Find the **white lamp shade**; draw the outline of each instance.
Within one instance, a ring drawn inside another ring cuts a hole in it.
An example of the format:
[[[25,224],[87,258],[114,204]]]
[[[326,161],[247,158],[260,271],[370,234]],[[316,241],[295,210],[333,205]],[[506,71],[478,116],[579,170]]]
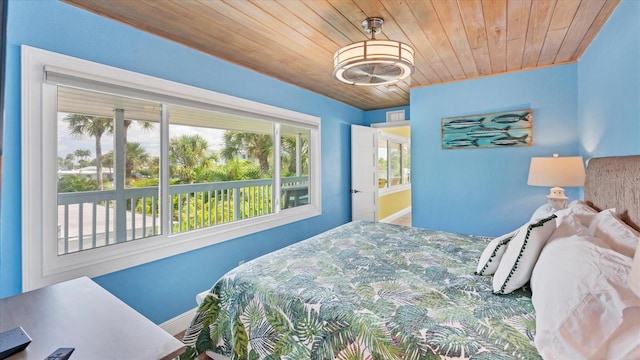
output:
[[[583,186],[585,178],[585,171],[583,158],[581,156],[567,157],[552,157],[532,157],[531,160],[527,185],[540,186],[554,186],[558,187],[569,186]]]

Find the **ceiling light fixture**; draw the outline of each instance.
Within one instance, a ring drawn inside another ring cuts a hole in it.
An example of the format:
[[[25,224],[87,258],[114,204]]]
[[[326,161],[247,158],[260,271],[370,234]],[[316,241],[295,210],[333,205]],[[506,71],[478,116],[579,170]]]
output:
[[[333,76],[340,81],[352,85],[375,86],[393,83],[406,78],[414,72],[414,50],[408,45],[398,41],[388,40],[375,40],[375,35],[380,32],[384,22],[382,18],[374,17],[363,20],[362,25],[365,32],[371,34],[371,40],[357,42],[341,48],[334,53],[334,67]]]

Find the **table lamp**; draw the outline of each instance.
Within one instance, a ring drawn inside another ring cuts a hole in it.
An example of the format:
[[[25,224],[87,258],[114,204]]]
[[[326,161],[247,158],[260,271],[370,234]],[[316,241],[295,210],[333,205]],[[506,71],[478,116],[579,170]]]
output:
[[[549,204],[556,209],[562,209],[566,207],[568,198],[565,195],[563,187],[576,186],[583,186],[585,178],[585,170],[582,156],[560,157],[556,153],[552,157],[532,157],[531,159],[527,185],[536,186],[551,186],[550,192],[547,196]]]

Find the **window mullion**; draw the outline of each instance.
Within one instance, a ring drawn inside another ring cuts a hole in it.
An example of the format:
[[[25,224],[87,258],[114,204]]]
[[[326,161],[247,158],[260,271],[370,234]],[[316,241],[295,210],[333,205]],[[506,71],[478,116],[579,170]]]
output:
[[[301,134],[299,131],[296,136],[296,175],[297,177],[301,176],[302,170],[301,148],[302,141],[301,138]]]
[[[404,177],[404,173],[403,175],[404,169],[404,161],[403,163],[404,155],[404,148],[401,143],[399,148],[400,152],[399,160],[400,176],[400,184],[405,184]]]
[[[281,162],[281,148],[280,127],[280,123],[274,123],[273,128],[273,139],[274,137],[273,146],[273,155],[274,171],[273,178],[274,178],[272,200],[275,208],[274,212],[278,213],[280,211],[281,207],[280,201],[281,197],[281,168],[280,170]]]
[[[115,161],[115,168],[114,185],[116,197],[115,204],[115,229],[116,233],[115,242],[125,242],[127,234],[126,223],[126,199],[124,195],[125,184],[126,152],[124,118],[124,109],[115,109],[114,119],[115,121],[115,134],[114,138],[115,144],[114,155]]]
[[[391,187],[391,179],[392,181],[391,174],[391,142],[387,139],[386,144],[387,159],[386,166],[387,180],[386,187],[389,188]]]
[[[166,236],[170,235],[171,218],[172,214],[171,209],[171,196],[169,190],[169,106],[166,104],[162,104],[161,115],[161,121],[160,142],[161,146],[160,151],[160,164],[159,175],[160,179],[159,183],[160,189],[160,204],[161,232]]]

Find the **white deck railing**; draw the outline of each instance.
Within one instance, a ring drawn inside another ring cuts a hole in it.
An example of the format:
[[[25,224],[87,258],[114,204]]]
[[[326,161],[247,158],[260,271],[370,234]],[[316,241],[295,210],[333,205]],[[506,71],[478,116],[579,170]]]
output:
[[[161,234],[159,187],[145,187],[143,188],[129,188],[119,192],[114,190],[62,193],[58,193],[58,254],[60,255]],[[273,179],[268,179],[203,183],[169,186],[169,194],[171,214],[169,230],[171,234],[175,234],[273,213],[274,209],[272,202]],[[308,187],[308,176],[283,178],[281,189]],[[288,194],[282,191],[281,199]],[[289,204],[288,200],[280,202]]]

